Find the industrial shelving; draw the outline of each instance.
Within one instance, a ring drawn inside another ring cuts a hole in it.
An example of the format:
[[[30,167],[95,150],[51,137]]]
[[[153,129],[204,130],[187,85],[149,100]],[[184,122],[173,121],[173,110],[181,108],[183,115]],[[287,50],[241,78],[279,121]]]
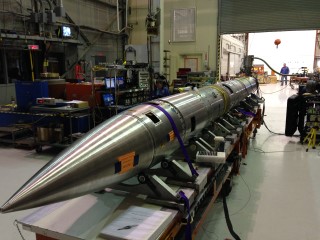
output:
[[[164,74],[163,74],[166,78],[169,83],[170,81],[170,61],[171,59],[169,55],[170,51],[168,50],[164,50],[163,53],[164,51],[163,66],[164,70]]]

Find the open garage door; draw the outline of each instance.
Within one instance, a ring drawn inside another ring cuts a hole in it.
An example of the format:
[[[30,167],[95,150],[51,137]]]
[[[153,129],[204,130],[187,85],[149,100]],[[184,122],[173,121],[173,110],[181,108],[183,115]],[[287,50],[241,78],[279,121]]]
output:
[[[265,1],[249,0],[219,0],[219,34],[243,33],[256,32],[282,31],[297,30],[303,30],[320,29],[320,16],[319,12],[320,8],[320,0],[269,0]]]

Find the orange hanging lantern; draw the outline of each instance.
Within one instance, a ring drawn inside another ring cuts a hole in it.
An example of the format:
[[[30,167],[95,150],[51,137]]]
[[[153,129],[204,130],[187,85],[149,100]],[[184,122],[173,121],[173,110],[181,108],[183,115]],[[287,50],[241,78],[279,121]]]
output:
[[[277,47],[278,49],[278,45],[282,42],[281,41],[280,39],[276,39],[274,42],[274,43]]]

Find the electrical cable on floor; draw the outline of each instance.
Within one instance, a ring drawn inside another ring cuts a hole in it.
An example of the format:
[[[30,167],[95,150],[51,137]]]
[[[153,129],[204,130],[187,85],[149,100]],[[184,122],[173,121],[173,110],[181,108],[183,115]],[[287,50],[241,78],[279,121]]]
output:
[[[264,154],[267,153],[263,150],[254,146],[254,143],[252,143],[252,146],[254,150],[253,151],[258,153],[262,153]],[[252,151],[250,148],[249,151]]]
[[[202,227],[204,234],[209,240],[219,240],[219,236],[215,233],[207,230],[206,228]],[[213,236],[211,235],[212,233],[213,235]],[[213,237],[215,238],[212,238]]]
[[[285,134],[283,133],[277,133],[270,130],[267,125],[265,121],[263,122],[265,127],[266,127],[269,132],[276,135],[285,136]],[[300,137],[300,135],[293,135],[290,137]]]
[[[277,133],[270,130],[267,125],[264,119],[265,113],[265,102],[264,100],[263,106],[262,117],[262,121],[261,125],[264,125],[270,133],[278,135],[282,135],[285,136],[285,134],[283,133]],[[258,90],[259,88],[261,92],[265,94],[272,94],[280,91],[284,89],[284,88],[278,91],[271,93],[265,93],[262,91],[261,90],[259,86]],[[300,137],[300,135],[293,135],[293,137]],[[263,98],[262,95],[261,98]],[[286,85],[285,88],[287,87]]]
[[[251,191],[249,186],[241,175],[240,176],[243,182],[247,188],[248,190],[249,196],[244,205],[239,209],[234,212],[235,213],[230,214],[230,216],[233,216],[237,214],[247,207],[250,201],[252,196]],[[214,239],[220,239],[216,233],[207,230],[207,227],[203,226],[202,227],[204,234],[210,239],[212,239],[213,236],[209,235],[209,233],[214,235]],[[217,221],[217,219],[215,220],[213,220],[206,222],[208,224]],[[221,203],[224,201],[215,201],[215,204]],[[246,165],[245,163],[244,165]]]
[[[269,128],[266,123],[264,118],[265,114],[265,108],[266,110],[265,104],[265,100],[263,103],[263,110],[261,116],[262,114],[262,118],[261,125],[264,125],[269,132],[276,135],[285,136],[285,134],[283,133],[277,133],[269,129]],[[271,93],[264,93],[260,88],[259,86],[258,88],[258,92],[260,91],[265,94],[271,94],[281,91],[288,86],[285,86],[285,87],[278,91]],[[278,151],[270,152],[266,152],[261,149],[258,149],[262,152],[260,153],[270,153],[281,152],[285,152],[283,151]],[[300,135],[292,135],[292,137],[300,137]],[[263,98],[261,94],[260,98]],[[255,151],[257,150],[254,147]],[[291,152],[293,151],[288,151]]]
[[[204,228],[202,229],[209,233],[213,233],[214,235],[218,235],[216,234],[212,231],[208,231],[207,229],[209,224],[217,222],[217,221],[221,219],[213,219],[211,220],[205,221],[201,226],[201,228]],[[216,201],[215,202],[216,204]]]
[[[15,219],[14,224],[17,228],[20,235],[22,239],[22,240],[26,240],[22,234],[22,233],[18,225],[18,221],[16,220]]]
[[[246,202],[241,208],[230,215],[231,216],[233,216],[237,214],[242,211],[242,210],[246,208],[250,201],[252,196],[251,191],[248,185],[242,176],[243,175],[239,175],[241,178],[243,182],[246,186],[248,190],[249,196],[249,197]]]
[[[248,150],[251,151],[259,153],[267,154],[265,153],[283,153],[296,152],[301,150],[284,151],[265,151],[259,148],[256,148],[253,144],[253,150],[249,148]]]
[[[264,94],[273,94],[279,92],[280,92],[286,88],[287,88],[287,84],[285,87],[281,88],[281,89],[274,92],[271,92],[267,93],[262,91],[260,87],[259,86],[259,91],[260,91]]]
[[[302,151],[300,150],[286,151],[268,151],[268,152],[261,149],[255,148],[255,150],[253,150],[249,149],[249,150],[254,152],[266,154],[271,153],[289,153]],[[258,150],[260,151],[255,151]]]
[[[226,200],[226,191],[225,186],[222,187],[223,201],[223,205],[225,217],[227,226],[231,235],[237,240],[241,240],[239,236],[235,233],[230,219],[228,208]]]
[[[259,153],[267,153],[265,151],[259,148],[257,148],[253,147],[253,150],[249,149],[249,151],[251,151]]]
[[[264,125],[269,132],[276,135],[286,135],[283,133],[277,133],[270,130],[267,125],[265,121],[264,120]]]

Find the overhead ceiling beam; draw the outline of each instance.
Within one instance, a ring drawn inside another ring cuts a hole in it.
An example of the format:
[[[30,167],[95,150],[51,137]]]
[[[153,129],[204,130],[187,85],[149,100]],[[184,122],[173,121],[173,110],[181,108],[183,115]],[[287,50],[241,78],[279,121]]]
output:
[[[117,20],[117,12],[111,19],[110,23],[106,26],[105,32],[102,32],[93,40],[91,45],[87,45],[87,46],[82,53],[74,63],[70,65],[70,66],[66,72],[60,77],[63,78],[73,69],[73,68],[77,63],[79,59],[82,59],[85,55],[98,41],[104,34],[109,33],[110,35],[110,32],[109,31],[114,22]],[[119,13],[120,14],[124,11],[122,10],[120,10]]]

